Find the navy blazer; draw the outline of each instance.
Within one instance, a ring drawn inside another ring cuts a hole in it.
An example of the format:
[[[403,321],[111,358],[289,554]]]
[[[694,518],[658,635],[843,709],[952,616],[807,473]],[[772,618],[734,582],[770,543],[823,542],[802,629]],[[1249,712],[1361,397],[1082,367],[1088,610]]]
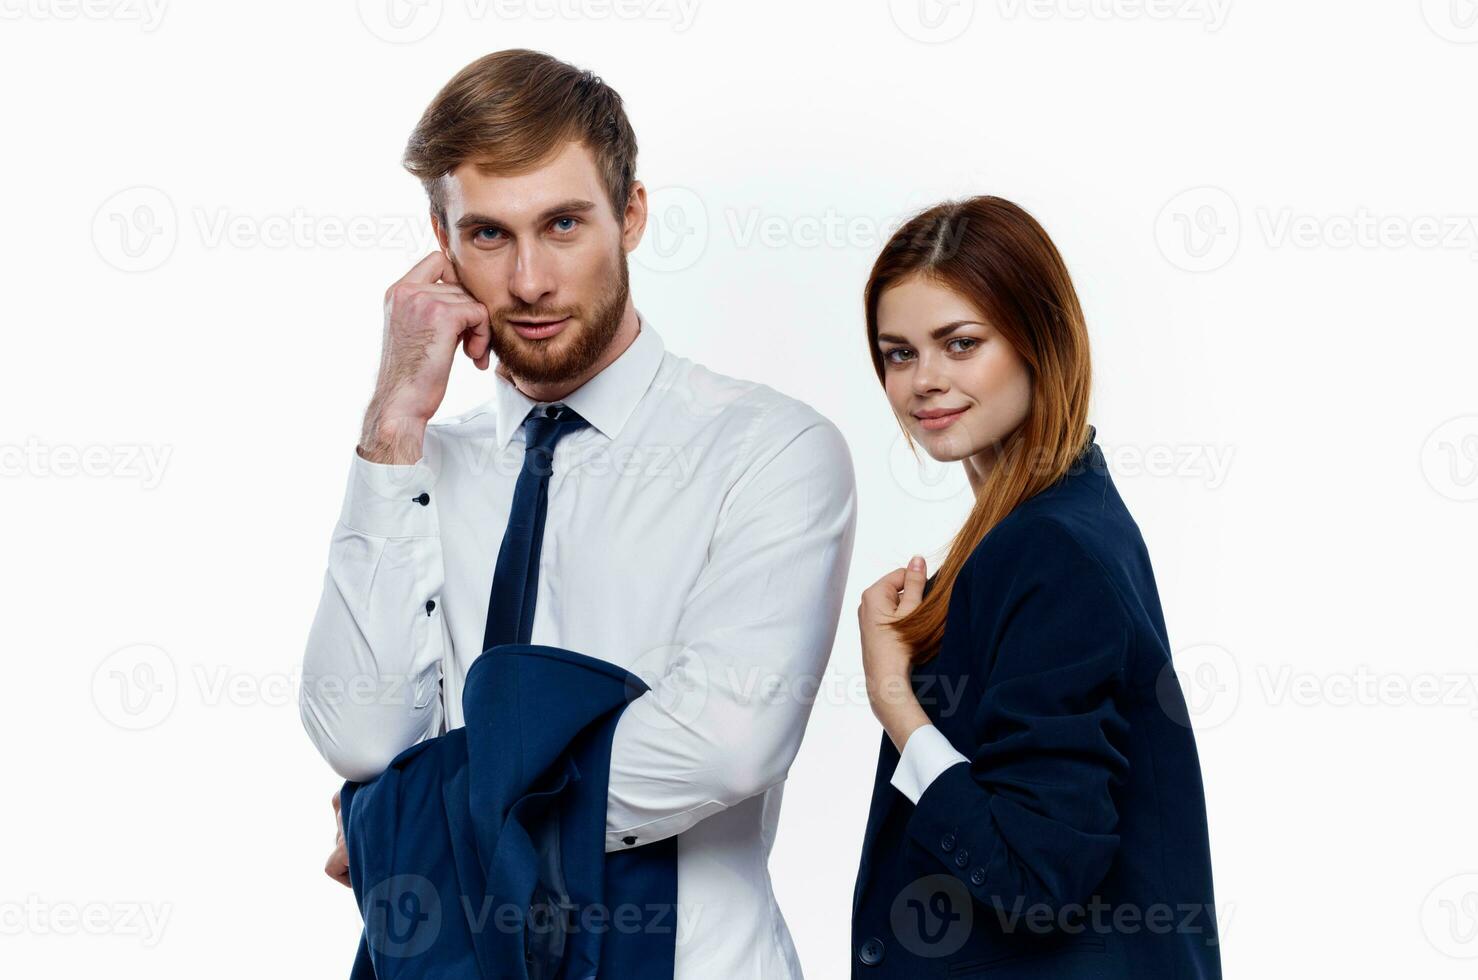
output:
[[[611,739],[624,707],[649,688],[639,677],[614,664],[554,646],[506,643],[488,649],[470,666],[463,694],[465,726],[419,743],[396,755],[385,772],[366,783],[347,782],[339,795],[351,882],[365,925],[350,980],[413,978],[585,980],[594,976],[672,980],[677,912],[676,836],[610,854],[604,850]]]
[[[951,592],[940,653],[912,672],[913,689],[934,725],[968,761],[954,763],[925,788],[916,806],[889,782],[901,756],[883,734],[853,905],[851,961],[853,978],[1215,978],[1221,975],[1203,786],[1187,710],[1176,679],[1151,565],[1141,534],[1116,490],[1091,426],[1088,445],[1065,478],[1019,505],[987,533],[965,562]]]

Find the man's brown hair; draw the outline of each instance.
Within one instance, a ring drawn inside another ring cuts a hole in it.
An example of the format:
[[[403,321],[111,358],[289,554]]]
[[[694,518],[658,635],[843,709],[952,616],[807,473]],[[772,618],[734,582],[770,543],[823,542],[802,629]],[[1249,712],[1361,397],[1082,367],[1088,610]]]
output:
[[[446,205],[441,178],[471,159],[482,172],[509,176],[527,172],[571,140],[583,142],[592,152],[618,219],[623,215],[635,173],[637,145],[619,94],[591,72],[579,69],[542,52],[525,49],[509,49],[485,55],[460,70],[431,101],[411,135],[403,157],[403,166],[423,182],[434,214],[446,225]]]

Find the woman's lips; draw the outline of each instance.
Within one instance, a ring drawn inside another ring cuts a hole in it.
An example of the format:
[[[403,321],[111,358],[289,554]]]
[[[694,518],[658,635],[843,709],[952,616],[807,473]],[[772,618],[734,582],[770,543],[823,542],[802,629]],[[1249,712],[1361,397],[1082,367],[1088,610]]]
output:
[[[569,323],[569,316],[560,320],[538,325],[513,321],[509,321],[514,330],[522,337],[529,340],[544,339],[558,334]]]
[[[949,414],[930,418],[919,418],[919,422],[922,428],[931,431],[946,428],[968,409],[963,408]]]

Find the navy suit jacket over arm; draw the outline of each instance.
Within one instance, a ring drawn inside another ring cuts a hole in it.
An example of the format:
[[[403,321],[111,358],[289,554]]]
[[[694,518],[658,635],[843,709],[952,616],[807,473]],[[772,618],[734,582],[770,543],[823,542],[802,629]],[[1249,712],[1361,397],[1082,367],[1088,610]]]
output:
[[[649,689],[641,679],[614,664],[559,647],[508,643],[488,649],[470,667],[463,695],[465,726],[400,752],[383,774],[366,783],[346,782],[340,797],[351,882],[365,925],[350,980],[445,977],[531,980],[585,980],[594,976],[670,980],[673,972],[676,920],[676,837],[607,854],[605,824],[611,741],[619,717],[629,702]]]
[[[901,755],[883,735],[854,899],[851,965],[856,978],[1041,977],[1113,980],[1207,980],[1221,976],[1206,813],[1197,750],[1170,651],[1150,561],[1139,530],[1120,498],[1090,429],[1090,443],[1065,477],[1019,505],[988,532],[963,564],[951,590],[943,639],[937,656],[915,667],[911,679],[922,708],[964,759],[933,778],[914,804],[890,783]]]

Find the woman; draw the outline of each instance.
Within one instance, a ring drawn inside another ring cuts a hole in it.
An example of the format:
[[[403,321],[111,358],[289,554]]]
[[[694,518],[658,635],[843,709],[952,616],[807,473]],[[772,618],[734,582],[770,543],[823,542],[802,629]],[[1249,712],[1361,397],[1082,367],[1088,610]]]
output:
[[[1220,974],[1206,819],[1199,765],[1144,542],[1112,483],[1087,418],[1090,382],[1088,340],[1081,309],[1065,265],[1043,228],[1022,209],[997,197],[980,197],[931,207],[898,230],[874,265],[865,293],[868,342],[879,379],[906,435],[938,460],[963,462],[976,502],[938,570],[926,581],[922,557],[865,590],[859,612],[869,697],[884,731],[854,899],[852,966],[853,977],[1219,978]]]

